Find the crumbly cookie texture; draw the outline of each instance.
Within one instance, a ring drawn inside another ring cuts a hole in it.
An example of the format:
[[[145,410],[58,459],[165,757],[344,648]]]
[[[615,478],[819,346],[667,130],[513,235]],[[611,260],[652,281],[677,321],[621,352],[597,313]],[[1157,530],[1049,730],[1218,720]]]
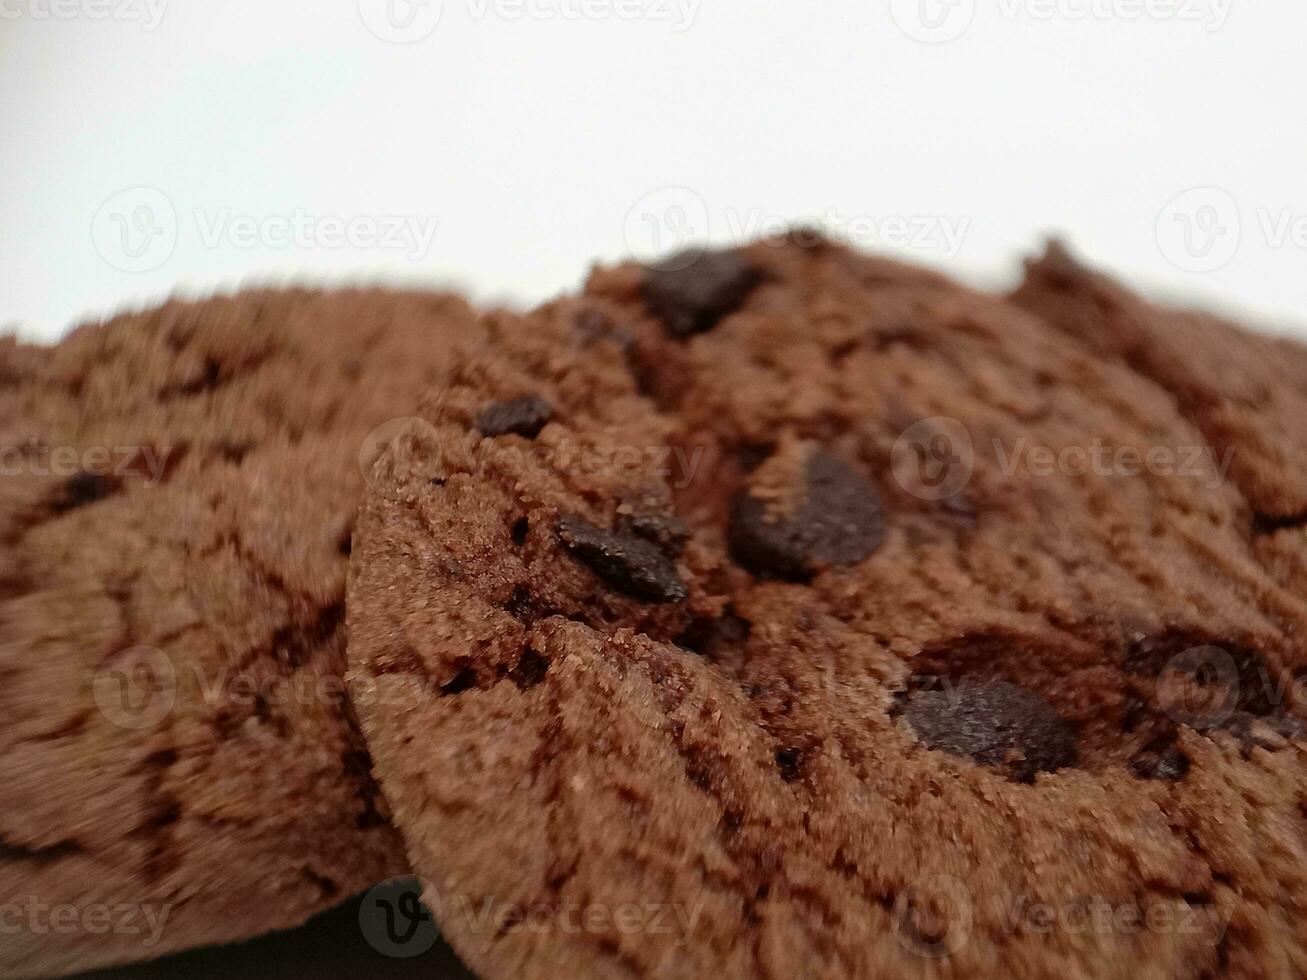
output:
[[[379,779],[446,936],[474,969],[488,978],[531,977],[1294,977],[1307,973],[1307,762],[1295,680],[1307,665],[1296,423],[1307,374],[1303,349],[1152,307],[1088,273],[1033,270],[1014,299],[973,292],[936,275],[821,244],[790,242],[646,270],[633,265],[595,271],[582,295],[488,323],[498,353],[460,358],[418,411],[431,424],[391,444],[361,513],[349,583],[350,682]],[[478,426],[526,397],[535,408],[529,426]]]
[[[0,896],[0,976],[47,975],[137,959],[288,927],[407,866],[344,696],[344,587],[353,520],[365,480],[358,460],[370,429],[409,412],[455,342],[476,337],[475,316],[462,300],[441,293],[258,291],[161,307],[80,328],[52,349],[0,344],[0,437],[6,471],[0,482]]]

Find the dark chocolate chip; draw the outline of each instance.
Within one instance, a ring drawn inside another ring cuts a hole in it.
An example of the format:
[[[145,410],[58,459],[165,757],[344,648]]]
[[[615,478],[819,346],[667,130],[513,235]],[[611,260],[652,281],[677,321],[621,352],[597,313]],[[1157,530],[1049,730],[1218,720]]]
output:
[[[549,661],[532,648],[527,647],[523,651],[517,663],[509,672],[509,677],[519,688],[524,690],[535,686],[544,680],[548,670]]]
[[[1149,707],[1146,701],[1134,690],[1130,690],[1125,696],[1122,710],[1121,727],[1123,732],[1134,732],[1147,717]]]
[[[723,317],[739,307],[762,278],[762,272],[740,253],[733,251],[707,252],[690,260],[685,252],[674,256],[663,266],[652,270],[646,277],[641,288],[642,299],[650,311],[662,321],[668,332],[677,337],[684,337],[709,330]]]
[[[523,584],[517,584],[513,588],[504,606],[505,611],[519,620],[527,620],[535,618],[536,604],[528,587]]]
[[[529,518],[524,516],[517,519],[510,529],[510,537],[515,546],[520,547],[524,545],[527,539],[530,528]]]
[[[648,511],[637,512],[619,517],[619,529],[639,536],[658,546],[661,551],[672,557],[679,556],[689,535],[689,528],[680,518],[673,514]]]
[[[478,681],[476,673],[469,666],[461,666],[450,680],[440,686],[441,696],[455,695],[476,688]]]
[[[69,478],[62,487],[62,491],[55,505],[55,509],[61,512],[70,510],[96,502],[107,497],[120,487],[122,481],[105,475],[87,472],[80,472]]]
[[[903,713],[917,735],[930,748],[966,756],[982,764],[1002,768],[1016,781],[1031,782],[1036,773],[1074,765],[1078,757],[1074,729],[1042,697],[1006,681],[992,681],[936,691],[921,691],[910,696]]]
[[[570,551],[609,585],[636,598],[653,602],[678,602],[685,599],[688,593],[678,574],[674,564],[655,544],[631,533],[604,530],[575,515],[569,514],[561,517],[557,527],[560,538]]]
[[[782,779],[787,782],[793,782],[800,778],[802,770],[803,753],[801,749],[790,747],[785,747],[775,750],[774,757]]]
[[[511,433],[533,439],[551,418],[553,413],[551,405],[538,395],[528,394],[492,403],[484,408],[475,419],[475,427],[486,436],[497,436]]]
[[[735,560],[758,575],[798,580],[808,578],[825,565],[857,565],[883,543],[885,529],[880,494],[866,479],[842,461],[819,451],[808,459],[801,499],[790,514],[773,518],[768,512],[768,504],[743,491],[735,498],[730,519],[729,542]]]
[[[1129,766],[1132,773],[1142,779],[1175,781],[1183,778],[1190,770],[1190,760],[1186,755],[1174,746],[1165,746],[1145,750],[1131,760]]]

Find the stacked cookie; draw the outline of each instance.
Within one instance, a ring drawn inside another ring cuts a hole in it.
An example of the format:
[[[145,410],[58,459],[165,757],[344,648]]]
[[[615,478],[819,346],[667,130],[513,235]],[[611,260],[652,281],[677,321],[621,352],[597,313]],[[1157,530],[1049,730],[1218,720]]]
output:
[[[1011,296],[997,296],[808,237],[595,272],[583,291],[526,314],[471,315],[447,296],[267,294],[181,307],[80,332],[55,351],[7,350],[8,441],[31,430],[43,445],[184,445],[151,487],[112,477],[25,478],[6,491],[4,629],[6,804],[0,811],[0,860],[23,876],[18,890],[81,897],[127,888],[180,902],[169,949],[284,927],[386,875],[412,869],[450,944],[483,977],[792,976],[1285,977],[1307,973],[1307,754],[1297,681],[1307,667],[1307,439],[1297,429],[1307,398],[1307,350],[1199,315],[1158,308],[1051,248]],[[242,704],[209,676],[225,668],[347,682],[348,696]],[[55,948],[27,935],[3,969],[46,973],[133,955],[102,942]],[[148,725],[111,698],[115,664],[166,676],[167,717]]]
[[[409,412],[457,342],[476,340],[476,319],[463,299],[440,294],[290,290],[181,302],[79,329],[49,351],[11,344],[0,350],[0,438],[7,470],[0,482],[0,798],[0,976],[50,975],[238,939],[293,925],[407,866],[344,693],[344,591],[351,530],[365,479],[358,460],[374,428]]]

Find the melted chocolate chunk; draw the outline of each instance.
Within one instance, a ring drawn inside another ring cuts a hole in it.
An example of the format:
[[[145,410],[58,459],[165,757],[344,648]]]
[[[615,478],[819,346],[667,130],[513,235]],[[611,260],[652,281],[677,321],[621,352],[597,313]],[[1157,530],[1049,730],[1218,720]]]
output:
[[[119,489],[121,481],[115,478],[90,472],[80,472],[69,478],[64,485],[55,506],[56,511],[63,512],[96,502],[107,497]]]
[[[552,406],[538,395],[529,394],[489,404],[479,413],[474,423],[476,428],[486,436],[497,436],[511,433],[533,439],[552,417]]]
[[[762,278],[762,273],[741,254],[733,251],[705,252],[687,264],[685,252],[673,257],[664,267],[651,270],[642,285],[641,293],[644,303],[673,336],[685,337],[711,329],[723,317],[739,307]]]
[[[922,742],[931,748],[969,757],[976,762],[1005,770],[1012,779],[1031,782],[1036,773],[1074,765],[1078,758],[1074,729],[1042,697],[1006,681],[993,681],[948,689],[917,692],[908,698],[903,714]]]
[[[524,690],[536,686],[544,680],[548,670],[549,664],[548,660],[534,650],[529,647],[524,649],[516,665],[509,671],[508,676],[519,688]]]
[[[1186,755],[1174,746],[1165,746],[1157,748],[1146,749],[1130,761],[1130,770],[1137,778],[1156,780],[1180,780],[1189,772],[1190,761]]]
[[[619,530],[636,535],[656,545],[662,552],[670,557],[679,556],[690,533],[687,525],[678,517],[673,514],[644,511],[639,511],[619,518]]]
[[[557,527],[559,537],[571,552],[609,585],[638,599],[653,602],[678,602],[685,599],[688,593],[678,574],[674,564],[655,544],[632,533],[604,530],[575,515],[568,514],[561,517]]]
[[[885,529],[880,494],[864,477],[840,460],[818,451],[808,460],[802,499],[790,514],[773,518],[766,503],[744,491],[735,498],[730,519],[729,541],[732,554],[739,563],[759,575],[802,581],[827,565],[857,565],[883,543]]]

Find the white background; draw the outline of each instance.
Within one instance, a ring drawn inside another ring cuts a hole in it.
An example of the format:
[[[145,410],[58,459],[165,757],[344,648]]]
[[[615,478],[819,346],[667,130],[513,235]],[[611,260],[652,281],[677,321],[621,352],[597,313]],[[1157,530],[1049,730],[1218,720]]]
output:
[[[463,285],[483,301],[533,302],[577,285],[589,264],[702,236],[724,243],[774,230],[781,220],[816,218],[861,244],[953,270],[974,283],[1007,286],[1048,231],[1064,232],[1083,254],[1155,293],[1240,311],[1266,326],[1292,330],[1303,316],[1307,260],[1307,5],[1298,0],[440,0],[414,7],[397,0],[0,0],[0,325],[50,339],[78,320],[164,297],[257,281],[361,279]]]

